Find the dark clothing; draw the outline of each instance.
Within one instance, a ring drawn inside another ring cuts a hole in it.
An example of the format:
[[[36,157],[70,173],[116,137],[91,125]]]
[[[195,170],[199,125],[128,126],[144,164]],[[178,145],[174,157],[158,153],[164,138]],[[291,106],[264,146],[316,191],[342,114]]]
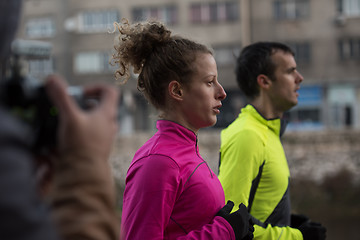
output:
[[[11,44],[15,35],[17,28],[22,2],[21,0],[2,0],[0,3],[0,35],[1,33],[0,42],[0,63],[2,64],[8,58],[10,54]]]
[[[46,206],[41,200],[38,194],[34,174],[34,163],[30,151],[30,140],[31,132],[16,119],[9,115],[4,109],[0,107],[0,194],[0,239],[7,240],[37,240],[44,239],[49,240],[58,239],[56,232],[51,222],[49,212]]]
[[[0,240],[59,240],[60,236],[65,240],[76,239],[101,240],[118,239],[119,230],[120,226],[115,209],[115,190],[108,162],[97,159],[91,159],[72,156],[62,158],[55,166],[54,182],[52,188],[52,193],[50,198],[51,208],[48,209],[44,202],[40,200],[40,195],[36,186],[35,169],[35,163],[30,150],[32,135],[31,131],[1,108],[0,109],[0,202]]]

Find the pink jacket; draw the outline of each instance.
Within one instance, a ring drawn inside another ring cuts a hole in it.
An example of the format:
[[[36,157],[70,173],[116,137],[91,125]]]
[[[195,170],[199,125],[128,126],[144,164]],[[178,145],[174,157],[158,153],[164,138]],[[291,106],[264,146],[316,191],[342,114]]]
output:
[[[163,120],[158,120],[157,125],[158,132],[144,144],[136,153],[127,173],[123,204],[122,221],[122,237],[129,240],[178,239],[236,239],[231,225],[224,219],[215,215],[225,204],[225,199],[222,187],[217,177],[202,158],[199,153],[196,134],[188,129],[174,122]]]

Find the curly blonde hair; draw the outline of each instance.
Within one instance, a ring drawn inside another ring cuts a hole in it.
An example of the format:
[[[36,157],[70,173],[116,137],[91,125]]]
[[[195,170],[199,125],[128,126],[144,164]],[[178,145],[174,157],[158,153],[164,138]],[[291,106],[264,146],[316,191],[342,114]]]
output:
[[[204,45],[181,37],[172,35],[171,31],[165,27],[165,25],[158,21],[152,21],[136,23],[131,25],[126,18],[119,23],[114,23],[119,33],[120,33],[114,46],[115,52],[112,57],[112,63],[118,65],[115,75],[116,80],[124,84],[130,77],[131,65],[135,74],[139,74],[138,79],[137,87],[156,108],[162,108],[165,104],[166,89],[169,82],[175,80],[182,84],[189,84],[191,75],[195,72],[194,62],[198,53],[213,53],[210,49]]]

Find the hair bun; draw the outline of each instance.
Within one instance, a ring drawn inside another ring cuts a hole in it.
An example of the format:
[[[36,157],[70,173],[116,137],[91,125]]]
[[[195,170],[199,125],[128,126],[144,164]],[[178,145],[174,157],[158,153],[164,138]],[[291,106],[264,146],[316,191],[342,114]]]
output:
[[[145,62],[157,47],[159,47],[171,41],[171,31],[166,28],[165,25],[157,21],[144,22],[136,23],[131,25],[126,18],[119,23],[114,23],[119,32],[118,43],[114,45],[116,52],[113,56],[112,63],[113,65],[118,64],[119,68],[116,72],[116,79],[125,78],[125,82],[130,77],[129,70],[130,65],[133,65],[135,73],[140,73]]]
[[[162,23],[158,22],[149,22],[144,25],[141,35],[142,36],[140,41],[138,44],[139,48],[142,44],[144,49],[144,53],[143,60],[145,61],[155,48],[160,47],[164,45],[170,41],[171,37],[171,31],[168,30]],[[145,50],[148,49],[149,51]]]

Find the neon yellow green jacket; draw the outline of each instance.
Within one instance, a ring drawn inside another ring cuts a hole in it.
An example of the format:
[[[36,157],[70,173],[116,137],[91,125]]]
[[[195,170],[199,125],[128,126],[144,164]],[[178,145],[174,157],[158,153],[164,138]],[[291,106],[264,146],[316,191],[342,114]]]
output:
[[[280,139],[280,132],[281,124],[280,119],[268,120],[262,117],[252,105],[247,105],[241,112],[236,120],[225,129],[221,133],[220,161],[219,166],[219,178],[222,184],[225,194],[226,201],[231,199],[237,207],[241,202],[247,206],[250,211],[251,215],[261,222],[255,223],[254,239],[264,239],[269,240],[274,239],[299,240],[303,239],[301,232],[297,229],[289,227],[290,223],[290,214],[289,180],[290,174],[285,154]]]

